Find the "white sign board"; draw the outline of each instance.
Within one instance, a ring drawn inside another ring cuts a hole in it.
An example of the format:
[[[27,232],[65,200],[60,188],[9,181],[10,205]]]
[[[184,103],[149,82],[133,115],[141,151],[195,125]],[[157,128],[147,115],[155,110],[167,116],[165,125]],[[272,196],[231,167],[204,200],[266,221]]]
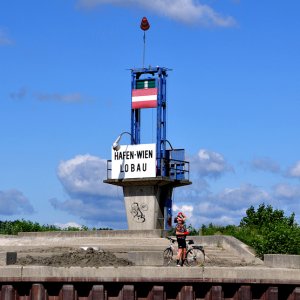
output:
[[[114,179],[140,178],[151,177],[156,177],[156,144],[139,144],[137,145],[122,145],[118,151],[112,150],[112,169],[111,178]]]

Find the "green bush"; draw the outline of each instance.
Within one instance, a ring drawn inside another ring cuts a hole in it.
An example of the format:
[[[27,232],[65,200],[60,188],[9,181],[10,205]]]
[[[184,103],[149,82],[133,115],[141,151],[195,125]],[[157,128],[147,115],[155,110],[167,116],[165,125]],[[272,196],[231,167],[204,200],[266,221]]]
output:
[[[60,229],[62,228],[52,225],[41,225],[37,222],[33,223],[33,222],[22,219],[23,220],[7,221],[0,221],[0,234],[16,235],[20,232],[35,232],[56,231],[87,231],[89,227],[83,226],[81,228],[75,227],[69,227],[65,229]]]
[[[242,218],[239,226],[230,225],[226,226],[218,226],[211,224],[207,226],[203,225],[201,230],[203,235],[212,235],[216,234],[231,235],[242,241],[244,243],[253,247],[258,257],[263,258],[263,254],[300,254],[300,227],[295,221],[295,215],[293,214],[287,218],[282,210],[274,209],[269,205],[261,204],[256,211],[252,205],[246,212],[246,216]]]
[[[263,254],[300,254],[300,228],[295,221],[295,215],[293,214],[287,218],[282,210],[274,209],[269,205],[261,204],[256,211],[252,205],[246,212],[246,216],[241,221],[239,226],[243,229],[247,229],[255,233],[248,237],[247,243],[251,245],[255,249],[258,256],[263,258]]]

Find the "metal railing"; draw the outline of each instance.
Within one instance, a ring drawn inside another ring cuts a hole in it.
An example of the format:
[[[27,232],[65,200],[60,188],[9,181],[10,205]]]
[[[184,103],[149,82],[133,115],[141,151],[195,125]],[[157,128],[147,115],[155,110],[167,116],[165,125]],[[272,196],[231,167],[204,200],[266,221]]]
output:
[[[112,171],[112,160],[107,160],[107,179],[112,179],[112,173],[111,175]]]
[[[189,162],[180,160],[172,159],[168,160],[166,160],[167,170],[167,176],[171,178],[169,179],[176,180],[189,180],[189,173],[190,171]]]

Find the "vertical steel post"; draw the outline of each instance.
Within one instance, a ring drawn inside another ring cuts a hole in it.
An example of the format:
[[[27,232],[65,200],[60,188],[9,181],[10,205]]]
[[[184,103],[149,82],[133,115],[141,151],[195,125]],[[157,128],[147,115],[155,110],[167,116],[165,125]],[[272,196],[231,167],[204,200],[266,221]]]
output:
[[[133,139],[135,135],[135,112],[133,108],[132,110],[132,102],[130,102],[131,108],[131,144],[133,144]],[[131,98],[132,96],[132,90],[134,89],[135,83],[135,76],[133,72],[133,69],[131,72]]]
[[[159,171],[159,175],[163,176],[167,176],[166,167],[166,70],[162,68],[158,67],[157,71],[158,75],[157,82],[158,90],[158,94],[157,117],[157,140],[156,138],[157,146],[157,167]]]
[[[140,109],[132,109],[131,107],[131,144],[140,144],[140,134],[141,118]],[[132,73],[131,92],[136,86],[136,74],[132,69]]]
[[[161,107],[162,111],[163,124],[162,133],[162,141],[161,141],[163,145],[163,161],[164,165],[163,176],[167,176],[167,169],[166,165],[167,161],[166,148],[166,139],[167,141],[166,132],[166,123],[167,125],[166,116],[166,73],[167,72],[163,71],[162,78],[162,100],[163,100],[161,105],[163,106]]]
[[[13,286],[12,285],[8,285],[4,284],[3,286],[2,284],[0,295],[2,300],[12,300],[16,299],[16,292]]]
[[[159,73],[156,82],[157,80],[158,93],[157,98],[158,96],[157,103],[157,132],[156,136],[157,162],[157,166],[158,174],[159,176],[163,176],[162,171],[162,162],[161,142],[161,116],[162,118],[161,112],[162,92],[161,86],[162,82],[161,81],[161,77]]]

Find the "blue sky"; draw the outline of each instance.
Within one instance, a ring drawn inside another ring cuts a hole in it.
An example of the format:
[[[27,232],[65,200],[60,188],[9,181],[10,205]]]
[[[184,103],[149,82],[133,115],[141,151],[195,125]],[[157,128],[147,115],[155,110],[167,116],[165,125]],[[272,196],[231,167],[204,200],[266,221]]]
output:
[[[106,177],[106,160],[110,158],[111,144],[121,132],[130,129],[130,68],[142,66],[143,34],[139,27],[142,17],[146,15],[151,25],[146,37],[146,65],[170,67],[168,82],[167,136],[174,148],[185,148],[187,158],[191,163],[191,186],[175,189],[173,202],[175,210],[185,210],[194,226],[211,223],[220,224],[238,224],[251,204],[256,207],[263,202],[285,211],[286,215],[296,212],[296,219],[300,224],[300,143],[298,136],[300,125],[300,37],[299,1],[187,0],[70,0],[32,1],[3,0],[0,6],[0,220],[13,220],[22,218],[45,224],[78,224],[94,227],[126,228],[122,189],[101,183]],[[153,110],[147,110],[143,116],[142,143],[155,142]]]

